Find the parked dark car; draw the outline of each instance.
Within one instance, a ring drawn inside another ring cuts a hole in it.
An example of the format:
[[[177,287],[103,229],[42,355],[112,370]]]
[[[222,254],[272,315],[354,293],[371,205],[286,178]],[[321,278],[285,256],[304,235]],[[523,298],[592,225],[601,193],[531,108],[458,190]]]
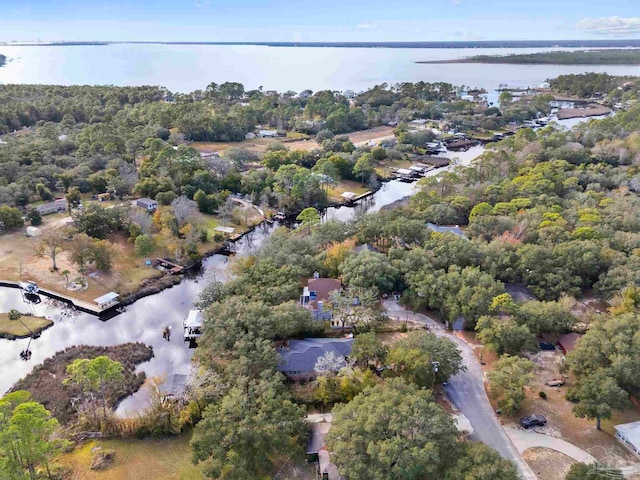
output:
[[[534,426],[544,426],[547,422],[546,418],[542,415],[530,415],[520,419],[520,424],[523,428],[527,429]]]
[[[555,350],[556,347],[552,343],[543,341],[538,342],[538,344],[539,350],[548,350],[550,351]]]

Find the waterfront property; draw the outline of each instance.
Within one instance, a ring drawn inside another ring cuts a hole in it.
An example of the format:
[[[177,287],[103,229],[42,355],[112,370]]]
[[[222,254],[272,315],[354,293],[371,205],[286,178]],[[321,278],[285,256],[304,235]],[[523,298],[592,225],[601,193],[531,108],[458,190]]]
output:
[[[119,295],[114,292],[110,292],[106,294],[94,299],[94,302],[98,305],[99,310],[103,311],[116,305],[120,302],[118,301]]]
[[[300,298],[300,304],[311,312],[312,316],[317,320],[330,320],[332,316],[330,311],[325,310],[325,306],[330,300],[330,294],[335,291],[338,291],[342,289],[341,281],[337,279],[324,278],[315,277],[307,280],[307,285],[303,287],[303,292]]]
[[[315,369],[318,359],[332,352],[338,358],[342,360],[343,366],[345,366],[347,358],[350,356],[353,342],[352,338],[309,338],[301,340],[290,340],[277,349],[281,359],[280,364],[278,368],[282,373],[295,380],[311,380],[316,377],[316,373]]]

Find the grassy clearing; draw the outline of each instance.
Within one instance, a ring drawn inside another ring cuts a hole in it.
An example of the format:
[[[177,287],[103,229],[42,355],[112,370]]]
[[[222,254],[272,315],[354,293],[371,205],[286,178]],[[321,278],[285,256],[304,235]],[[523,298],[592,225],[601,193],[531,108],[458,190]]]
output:
[[[370,190],[365,186],[363,186],[360,182],[348,180],[341,180],[336,186],[328,190],[328,196],[330,201],[339,202],[345,201],[341,196],[344,192],[352,192],[360,195]]]
[[[19,319],[23,322],[9,320],[8,313],[0,313],[0,337],[22,337],[30,335],[30,331],[36,333],[36,334],[47,328],[53,324],[51,320],[41,317],[29,315],[24,315]]]
[[[60,456],[56,463],[70,472],[69,479],[74,480],[136,480],[151,479],[174,480],[203,480],[204,477],[196,466],[191,463],[190,434],[176,437],[160,438],[150,438],[142,440],[125,440],[117,439],[88,441],[70,453]],[[92,449],[99,447],[105,450],[115,450],[115,457],[113,463],[106,469],[98,471],[92,471],[90,467],[92,456]]]

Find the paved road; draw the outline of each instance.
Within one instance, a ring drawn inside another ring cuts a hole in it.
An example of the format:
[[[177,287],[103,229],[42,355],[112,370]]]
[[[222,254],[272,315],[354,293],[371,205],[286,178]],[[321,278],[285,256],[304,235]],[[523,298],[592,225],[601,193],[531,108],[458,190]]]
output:
[[[426,315],[418,314],[408,311],[391,299],[387,299],[383,304],[390,318],[415,322],[428,326],[431,331],[440,336],[445,336],[457,344],[462,354],[467,370],[459,373],[452,377],[445,389],[449,398],[453,403],[469,420],[474,430],[472,437],[497,450],[501,456],[514,462],[520,471],[521,477],[527,480],[536,480],[537,478],[513,445],[499,422],[487,397],[485,389],[482,369],[473,352],[472,348],[460,338],[450,334],[441,325]]]

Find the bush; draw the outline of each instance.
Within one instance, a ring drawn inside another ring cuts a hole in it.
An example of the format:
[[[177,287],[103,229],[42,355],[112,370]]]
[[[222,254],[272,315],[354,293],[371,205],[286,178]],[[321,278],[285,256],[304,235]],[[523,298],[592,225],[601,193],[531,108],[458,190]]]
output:
[[[547,395],[546,392],[542,391],[539,392],[539,397],[542,399],[546,400],[547,399]]]
[[[34,208],[29,210],[26,216],[27,220],[29,220],[29,221],[32,226],[38,226],[42,224],[42,217],[40,213],[37,209]]]

